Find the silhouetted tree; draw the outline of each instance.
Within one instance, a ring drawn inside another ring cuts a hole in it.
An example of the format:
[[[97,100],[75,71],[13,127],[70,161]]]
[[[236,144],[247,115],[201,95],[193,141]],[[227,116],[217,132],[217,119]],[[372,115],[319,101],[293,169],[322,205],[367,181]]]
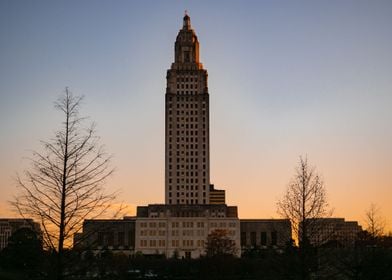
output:
[[[381,217],[380,213],[380,209],[376,205],[372,203],[367,211],[366,210],[365,217],[365,226],[366,230],[370,235],[372,238],[376,238],[381,237],[384,233],[385,224],[385,220]]]
[[[106,212],[115,198],[115,194],[105,194],[103,184],[113,171],[110,167],[110,157],[104,151],[95,132],[95,126],[93,122],[87,128],[83,125],[87,118],[79,116],[79,108],[83,97],[74,96],[66,87],[65,94],[55,103],[55,107],[63,114],[64,120],[59,130],[55,133],[55,137],[48,141],[42,141],[43,152],[34,152],[30,160],[31,168],[25,171],[23,176],[18,176],[17,181],[20,192],[13,204],[22,216],[28,216],[40,222],[43,232],[43,239],[47,248],[57,252],[57,279],[63,279],[63,256],[64,248],[70,245],[74,234],[82,229],[83,219],[92,219],[101,215]]]
[[[319,232],[321,223],[316,219],[330,215],[328,209],[328,205],[324,183],[320,175],[316,172],[314,167],[309,166],[307,158],[300,157],[300,161],[295,174],[288,186],[287,190],[283,197],[277,204],[279,214],[284,217],[290,220],[294,234],[299,243],[299,250],[302,262],[303,279],[308,279],[309,275],[309,264],[311,260],[310,256],[311,250],[309,240],[311,236]]]
[[[234,256],[237,252],[235,241],[230,238],[228,234],[227,230],[221,229],[216,229],[212,231],[211,231],[207,237],[207,241],[205,247],[205,249],[206,255],[210,257],[217,256],[229,255]]]

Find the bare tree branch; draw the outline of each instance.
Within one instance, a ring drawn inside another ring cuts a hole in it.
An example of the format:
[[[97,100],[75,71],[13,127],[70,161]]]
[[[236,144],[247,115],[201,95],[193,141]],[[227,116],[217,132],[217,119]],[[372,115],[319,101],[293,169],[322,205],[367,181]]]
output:
[[[306,158],[300,157],[299,163],[296,169],[296,173],[289,185],[282,199],[277,203],[278,213],[282,216],[290,220],[295,237],[299,244],[301,263],[301,267],[302,279],[310,279],[310,267],[311,259],[310,240],[317,240],[324,225],[321,218],[331,215],[332,212],[328,211],[328,205],[324,183],[313,167],[310,167]]]
[[[55,108],[64,114],[64,120],[61,124],[61,128],[55,133],[55,137],[49,141],[41,141],[43,152],[34,152],[29,160],[31,165],[30,169],[25,171],[22,176],[17,176],[17,185],[21,191],[12,203],[15,209],[24,217],[30,217],[40,222],[43,233],[44,242],[47,247],[58,252],[59,260],[59,270],[58,279],[62,279],[62,257],[64,248],[71,245],[74,234],[80,230],[84,219],[92,219],[104,214],[109,208],[116,197],[116,193],[105,193],[103,186],[107,178],[113,174],[113,170],[110,166],[111,156],[107,154],[99,143],[99,138],[95,133],[95,123],[84,129],[83,124],[86,118],[79,116],[79,108],[83,98],[74,95],[66,88],[65,93],[55,104]]]
[[[369,208],[365,213],[365,225],[366,229],[372,238],[377,238],[383,235],[384,233],[385,225],[385,221],[380,214],[381,210],[380,209],[377,205],[372,203]]]
[[[291,221],[292,226],[295,237],[300,243],[319,230],[320,223],[315,221],[319,218],[326,217],[331,215],[331,211],[328,210],[328,205],[324,183],[320,176],[316,172],[314,167],[310,167],[306,158],[300,157],[300,162],[296,169],[296,173],[289,185],[286,192],[281,200],[277,202],[278,213]]]

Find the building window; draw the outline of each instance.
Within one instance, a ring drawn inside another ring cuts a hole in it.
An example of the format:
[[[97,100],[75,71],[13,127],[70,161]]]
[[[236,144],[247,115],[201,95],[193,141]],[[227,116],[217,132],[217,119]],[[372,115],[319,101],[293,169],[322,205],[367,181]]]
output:
[[[113,232],[109,232],[107,235],[107,242],[108,246],[113,246],[114,244],[114,234]]]
[[[135,234],[134,230],[130,230],[128,233],[128,246],[133,247],[135,246]]]
[[[262,246],[266,246],[267,244],[267,233],[265,232],[261,232],[261,238],[260,243]]]
[[[241,232],[241,246],[246,246],[247,245],[246,242],[247,244],[246,239],[246,232]]]
[[[276,246],[277,244],[277,233],[278,232],[275,231],[271,232],[271,244],[272,246]]]
[[[251,245],[252,247],[256,247],[256,232],[251,232],[250,235],[250,239]]]
[[[102,232],[98,232],[98,238],[97,242],[99,246],[103,246],[104,244],[104,233]]]
[[[118,245],[120,246],[124,246],[125,242],[125,233],[123,232],[118,232]]]

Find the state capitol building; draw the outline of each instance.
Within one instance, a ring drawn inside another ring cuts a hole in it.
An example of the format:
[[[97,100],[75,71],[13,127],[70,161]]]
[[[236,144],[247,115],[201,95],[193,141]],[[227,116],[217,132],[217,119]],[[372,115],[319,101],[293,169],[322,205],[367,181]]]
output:
[[[106,249],[128,254],[141,253],[147,255],[164,255],[169,258],[175,255],[186,258],[197,258],[205,254],[205,245],[208,235],[215,230],[224,230],[229,238],[235,242],[237,255],[240,256],[243,249],[254,247],[266,247],[282,248],[291,238],[291,228],[289,220],[275,219],[261,219],[239,220],[237,206],[226,206],[224,190],[215,189],[210,180],[210,151],[208,74],[200,61],[199,52],[199,42],[196,34],[191,25],[190,17],[185,15],[175,42],[174,53],[174,61],[166,75],[167,82],[165,97],[165,204],[150,204],[146,206],[138,206],[136,216],[120,219],[84,220],[83,233],[75,235],[75,245],[85,247],[97,252]]]

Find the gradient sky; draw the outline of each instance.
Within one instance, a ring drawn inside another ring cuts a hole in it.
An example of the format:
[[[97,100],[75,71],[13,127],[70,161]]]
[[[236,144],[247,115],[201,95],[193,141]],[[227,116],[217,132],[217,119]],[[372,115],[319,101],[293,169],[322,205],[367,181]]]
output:
[[[40,150],[39,140],[49,139],[60,124],[61,116],[52,105],[67,85],[74,94],[86,96],[81,112],[98,123],[98,133],[108,152],[113,153],[116,173],[106,185],[109,190],[121,190],[120,200],[133,206],[164,202],[164,100],[166,71],[173,60],[175,38],[181,26],[184,9],[188,10],[201,47],[201,60],[209,74],[211,130],[211,180],[217,187],[226,189],[227,204],[238,205],[241,218],[276,218],[276,202],[284,192],[301,155],[305,155],[323,176],[330,204],[336,216],[363,221],[365,211],[371,203],[377,203],[392,230],[392,1],[189,1],[12,1],[0,0],[0,217],[10,215],[7,202],[16,194],[14,176],[26,166],[24,158],[30,155],[30,150]]]

